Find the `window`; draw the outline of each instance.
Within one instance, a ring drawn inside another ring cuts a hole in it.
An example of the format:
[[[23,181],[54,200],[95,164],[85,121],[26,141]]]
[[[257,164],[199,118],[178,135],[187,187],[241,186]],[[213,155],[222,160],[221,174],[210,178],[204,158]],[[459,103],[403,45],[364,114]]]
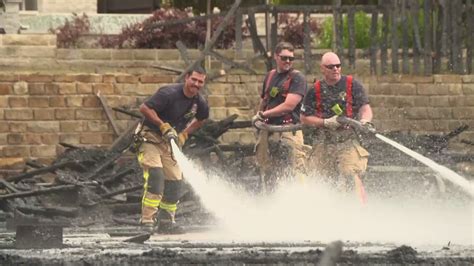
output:
[[[37,11],[38,9],[38,0],[22,0],[22,3],[20,3],[20,10],[25,11]]]

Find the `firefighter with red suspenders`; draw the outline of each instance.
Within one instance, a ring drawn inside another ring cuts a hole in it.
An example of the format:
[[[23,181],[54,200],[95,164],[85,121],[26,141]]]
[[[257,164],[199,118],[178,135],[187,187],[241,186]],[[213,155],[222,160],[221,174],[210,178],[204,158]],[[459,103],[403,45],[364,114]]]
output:
[[[263,87],[261,93],[261,100],[258,113],[252,118],[252,122],[261,121],[267,124],[274,125],[286,125],[299,123],[299,115],[303,98],[306,92],[307,86],[305,78],[299,71],[293,69],[294,52],[294,48],[292,44],[285,42],[280,42],[275,46],[274,58],[276,62],[276,68],[268,72],[263,83]],[[302,179],[304,175],[306,157],[305,155],[302,131],[272,133],[266,130],[260,130],[256,147],[256,153],[257,161],[262,179],[263,190],[268,190],[274,188],[278,179],[286,177],[290,179]],[[284,155],[271,152],[269,142],[274,142],[280,147],[284,147],[287,149]],[[282,162],[277,161],[283,157]]]
[[[352,128],[341,124],[336,120],[339,115],[359,120],[363,124],[368,123],[372,120],[373,114],[369,102],[368,96],[361,84],[350,76],[341,76],[341,63],[339,58],[334,52],[328,52],[322,56],[320,69],[324,78],[315,82],[308,90],[305,96],[301,112],[301,123],[317,128],[312,151],[308,160],[308,168],[316,170],[322,177],[328,178],[335,183],[337,187],[346,191],[354,189],[363,203],[367,201],[361,179],[367,168],[369,153],[361,146],[356,133]]]

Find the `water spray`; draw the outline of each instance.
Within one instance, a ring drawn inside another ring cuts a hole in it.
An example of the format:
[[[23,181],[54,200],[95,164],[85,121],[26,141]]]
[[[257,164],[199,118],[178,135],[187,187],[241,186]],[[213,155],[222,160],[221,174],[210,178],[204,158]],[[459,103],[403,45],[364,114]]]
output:
[[[458,186],[459,187],[470,196],[474,198],[474,189],[468,180],[447,167],[438,164],[432,160],[392,140],[376,132],[375,128],[373,127],[363,125],[362,123],[356,120],[350,118],[344,117],[339,117],[337,120],[344,124],[348,124],[356,128],[368,133],[372,133],[376,137],[384,142],[401,151],[411,157],[427,166],[438,173],[440,176]]]

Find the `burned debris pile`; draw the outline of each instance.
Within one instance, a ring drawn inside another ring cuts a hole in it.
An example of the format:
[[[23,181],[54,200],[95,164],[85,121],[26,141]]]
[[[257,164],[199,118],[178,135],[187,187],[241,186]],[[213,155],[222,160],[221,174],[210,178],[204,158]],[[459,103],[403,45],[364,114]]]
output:
[[[0,217],[35,217],[44,222],[51,221],[62,222],[79,227],[96,225],[137,224],[140,210],[143,181],[142,172],[133,154],[127,151],[133,130],[127,130],[109,149],[91,148],[81,148],[62,143],[67,149],[51,165],[45,166],[31,161],[27,164],[35,169],[16,175],[12,175],[0,180],[0,210],[4,212]],[[254,144],[222,144],[217,140],[230,129],[251,127],[250,121],[235,121],[238,115],[233,115],[219,121],[209,121],[198,131],[193,134],[183,148],[183,152],[190,158],[201,164],[206,171],[218,173],[222,177],[251,191],[258,189],[260,181],[254,158]],[[385,135],[439,162],[457,162],[464,161],[473,162],[472,156],[447,154],[443,152],[449,140],[468,128],[463,126],[446,135],[442,136],[416,136],[394,132]],[[417,162],[399,153],[394,149],[380,143],[376,138],[365,136],[365,143],[371,155],[370,165],[391,165],[414,166]],[[193,223],[205,220],[209,215],[199,202],[199,197],[195,194],[190,186],[186,185],[182,192],[176,219],[193,219]],[[391,154],[391,159],[387,161],[387,154]]]
[[[30,160],[26,165],[35,168],[17,175],[8,176],[4,179],[0,179],[0,210],[4,215],[0,216],[23,220],[33,217],[40,223],[58,222],[77,227],[122,224],[137,225],[141,205],[141,194],[143,186],[142,171],[133,153],[129,152],[127,147],[130,143],[131,130],[118,138],[122,140],[114,144],[109,149],[95,148],[81,148],[66,144],[61,144],[67,148],[51,165],[45,166]],[[234,115],[220,121],[209,121],[199,131],[192,135],[183,148],[183,152],[189,157],[206,166],[208,171],[219,171],[231,179],[230,173],[240,173],[235,169],[242,168],[245,156],[240,155],[249,147],[238,145],[219,145],[218,138],[230,128],[251,126],[249,122],[234,122],[238,115]],[[186,185],[181,192],[181,198],[177,214],[177,219],[184,219],[192,213],[198,220],[207,217],[208,213],[202,207],[190,186]],[[234,153],[233,158],[228,157],[230,153]],[[248,167],[249,171],[253,171],[253,167]],[[196,223],[196,219],[191,222]]]

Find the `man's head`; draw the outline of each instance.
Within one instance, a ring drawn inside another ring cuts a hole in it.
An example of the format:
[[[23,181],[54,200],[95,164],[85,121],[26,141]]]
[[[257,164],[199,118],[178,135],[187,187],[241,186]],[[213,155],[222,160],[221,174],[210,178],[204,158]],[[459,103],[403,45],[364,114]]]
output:
[[[280,72],[284,72],[289,70],[292,68],[294,57],[294,46],[291,44],[287,42],[281,42],[276,45],[275,49],[274,58],[276,62],[277,70]]]
[[[335,53],[331,52],[326,52],[328,53],[323,54],[321,61],[320,69],[322,74],[323,74],[325,80],[329,85],[333,85],[339,81],[341,77],[341,63],[339,58]]]
[[[188,97],[193,97],[198,94],[199,90],[204,86],[206,77],[206,72],[202,67],[198,66],[189,71],[185,76],[184,90],[184,94]]]

